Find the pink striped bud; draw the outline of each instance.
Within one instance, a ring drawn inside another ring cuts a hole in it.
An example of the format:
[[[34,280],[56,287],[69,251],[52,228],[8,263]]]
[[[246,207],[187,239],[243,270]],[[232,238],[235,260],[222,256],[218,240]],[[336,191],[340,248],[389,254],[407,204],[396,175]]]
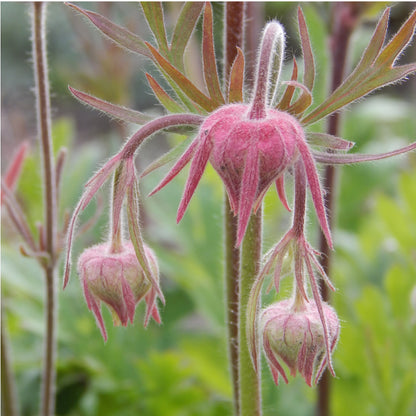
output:
[[[291,375],[295,376],[298,370],[308,385],[312,386],[312,379],[316,383],[319,379],[328,362],[328,358],[335,348],[338,339],[340,324],[334,309],[325,303],[322,303],[325,325],[327,326],[328,342],[326,342],[323,324],[316,304],[311,298],[308,302],[304,302],[300,305],[294,305],[293,300],[285,300],[273,304],[264,310],[261,317],[264,350],[276,384],[278,384],[279,372],[287,384],[288,380],[283,368],[280,363],[282,361],[289,367]],[[326,345],[330,345],[330,351],[326,351]]]
[[[113,253],[110,249],[111,245],[107,243],[96,245],[85,250],[78,260],[78,271],[84,291],[85,298],[89,309],[93,312],[104,339],[107,340],[107,335],[101,311],[101,302],[105,303],[112,313],[115,326],[121,324],[126,327],[129,319],[132,324],[136,306],[144,297],[148,305],[150,300],[149,296],[151,285],[137,259],[134,248],[131,242],[124,242],[120,252]],[[151,250],[145,246],[145,253],[152,269],[157,270],[157,265],[155,256]],[[156,321],[160,322],[159,316],[156,305],[152,302],[152,315]]]

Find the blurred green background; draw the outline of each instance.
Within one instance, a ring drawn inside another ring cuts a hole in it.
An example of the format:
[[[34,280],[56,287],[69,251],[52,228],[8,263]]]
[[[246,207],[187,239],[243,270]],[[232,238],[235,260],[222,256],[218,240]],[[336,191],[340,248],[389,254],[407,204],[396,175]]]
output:
[[[143,198],[143,226],[148,243],[158,255],[162,276],[162,287],[168,302],[162,310],[162,326],[151,323],[146,330],[142,328],[143,305],[137,307],[135,325],[126,328],[112,327],[110,313],[103,311],[110,339],[105,345],[87,307],[75,271],[64,293],[59,285],[58,378],[57,415],[103,416],[107,415],[182,416],[200,415],[219,416],[231,414],[231,391],[227,365],[222,246],[222,188],[215,172],[209,166],[181,224],[176,226],[176,211],[186,177],[185,171],[153,198]],[[332,278],[337,290],[332,300],[342,322],[341,339],[333,356],[337,376],[333,381],[332,412],[334,416],[351,415],[410,416],[416,414],[416,312],[410,305],[410,292],[416,284],[416,157],[414,153],[385,161],[341,168],[338,180],[337,224],[334,231],[335,253]],[[119,49],[106,40],[81,17],[60,2],[48,7],[48,45],[53,112],[55,149],[65,145],[69,150],[63,179],[60,218],[74,207],[85,182],[102,162],[115,152],[122,142],[136,127],[114,122],[83,106],[71,97],[67,89],[68,84],[110,101],[155,114],[162,112],[145,81],[144,72],[153,70],[148,61]],[[27,213],[33,231],[42,217],[40,173],[34,109],[33,82],[30,53],[30,24],[27,4],[1,3],[2,141],[2,173],[20,141],[27,140],[31,145],[16,195]],[[2,258],[1,263],[3,320],[18,388],[21,415],[37,415],[42,353],[44,284],[41,270],[35,261],[21,256],[18,249],[20,242],[3,211],[2,216]],[[373,153],[391,150],[416,140],[416,77],[411,77],[405,84],[385,89],[350,107],[343,116],[342,137],[356,142],[356,151]],[[263,362],[264,415],[313,415],[317,388],[308,388],[301,378],[292,379],[289,385],[274,386],[267,365]],[[309,25],[319,69],[318,96],[325,93],[328,77],[327,35],[330,4],[306,3],[302,5]],[[149,32],[136,3],[83,3],[83,7],[97,11],[149,39]],[[285,25],[288,35],[287,57],[300,52],[296,29],[296,3],[259,3],[259,19],[277,18]],[[288,227],[290,218],[280,205],[273,189],[265,199],[265,250],[273,244]],[[103,214],[90,230],[76,239],[73,255],[106,238],[108,196],[102,192]],[[374,3],[374,8],[358,28],[351,41],[350,66],[355,63],[372,33],[376,16],[383,5]],[[137,161],[139,170],[184,137],[176,134],[154,136]],[[412,4],[399,3],[392,10],[392,30],[397,29],[409,13]],[[143,195],[147,194],[168,169],[163,168],[142,180]],[[216,41],[221,42],[221,3],[214,6]],[[178,13],[180,4],[165,4],[168,27]],[[315,218],[308,225],[310,239],[315,243],[316,227]],[[84,222],[93,215],[95,207],[93,203],[81,218]],[[402,59],[416,60],[414,44]],[[281,297],[290,293],[290,282],[284,281]],[[188,54],[200,51],[197,41]]]

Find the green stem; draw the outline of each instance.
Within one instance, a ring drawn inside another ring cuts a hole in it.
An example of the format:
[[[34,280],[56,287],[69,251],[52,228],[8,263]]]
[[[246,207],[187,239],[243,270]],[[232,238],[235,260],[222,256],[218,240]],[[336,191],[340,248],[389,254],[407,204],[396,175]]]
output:
[[[227,195],[225,193],[224,200],[224,218],[225,240],[225,267],[226,309],[228,336],[228,346],[231,378],[233,390],[233,406],[235,415],[240,415],[239,402],[240,393],[239,384],[239,342],[238,338],[239,324],[238,318],[240,269],[240,248],[236,247],[237,235],[237,223],[236,218],[231,210]],[[237,47],[243,48],[244,32],[244,21],[245,5],[241,2],[227,2],[225,5],[225,43],[224,48],[225,52],[224,63],[224,86],[228,85],[231,68],[237,53]]]
[[[32,22],[33,32],[32,36],[34,71],[35,75],[38,133],[40,139],[43,168],[45,239],[46,250],[49,255],[49,261],[44,267],[46,282],[46,332],[44,348],[44,364],[42,382],[41,403],[42,407],[41,414],[45,416],[53,416],[55,408],[55,394],[56,372],[55,366],[56,358],[56,292],[55,288],[56,262],[56,239],[57,231],[56,185],[51,132],[51,118],[49,88],[46,53],[46,12],[46,4],[35,2],[33,6]]]
[[[262,246],[262,209],[260,208],[256,214],[251,217],[242,246],[239,310],[239,347],[240,351],[239,362],[240,416],[261,416],[261,379],[260,366],[257,364],[258,372],[256,373],[249,353],[246,330],[247,324],[247,305],[251,290],[259,270]]]

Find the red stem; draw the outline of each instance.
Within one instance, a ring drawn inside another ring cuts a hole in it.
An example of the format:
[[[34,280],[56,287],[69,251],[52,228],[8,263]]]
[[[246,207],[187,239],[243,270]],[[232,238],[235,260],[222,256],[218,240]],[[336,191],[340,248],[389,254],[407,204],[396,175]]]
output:
[[[238,314],[239,296],[240,266],[240,248],[236,247],[237,235],[237,223],[236,218],[231,210],[227,195],[224,195],[224,218],[225,240],[225,271],[226,293],[227,300],[226,307],[228,334],[228,341],[230,368],[233,390],[233,395],[234,411],[237,416],[240,412],[239,405],[239,330]],[[237,53],[237,47],[242,49],[244,44],[244,26],[245,4],[242,2],[227,2],[225,5],[225,30],[224,49],[225,53],[224,66],[224,85],[228,85],[231,68]]]
[[[333,6],[333,14],[332,31],[330,39],[330,49],[332,57],[332,66],[331,92],[335,90],[343,81],[349,41],[357,21],[360,5],[352,2],[346,3],[338,3]],[[329,225],[331,229],[334,222],[336,171],[335,167],[330,165],[325,167],[323,178],[323,187],[326,191],[324,198],[328,219]],[[331,375],[326,369],[318,385],[317,416],[330,416],[330,405]],[[320,231],[320,236],[319,251],[323,254],[320,258],[320,262],[326,274],[329,276],[330,272],[332,257],[332,252],[327,243],[325,236]],[[339,134],[340,118],[340,113],[338,112],[330,116],[327,131],[329,134],[337,136]],[[323,301],[329,302],[330,298],[330,292],[325,283],[321,281],[320,288]]]

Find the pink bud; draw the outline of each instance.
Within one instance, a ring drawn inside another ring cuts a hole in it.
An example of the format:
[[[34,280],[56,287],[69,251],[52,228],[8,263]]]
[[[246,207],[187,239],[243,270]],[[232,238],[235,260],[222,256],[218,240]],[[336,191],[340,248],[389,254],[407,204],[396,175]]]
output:
[[[293,300],[285,300],[273,304],[263,311],[261,318],[264,350],[276,384],[278,384],[279,372],[287,384],[288,380],[284,370],[280,363],[281,360],[289,367],[291,375],[295,376],[298,370],[310,387],[313,379],[316,384],[327,364],[324,330],[317,307],[314,301],[304,302],[300,306],[294,304]],[[338,339],[340,326],[335,310],[324,302],[322,306],[328,330],[330,353],[334,350]]]
[[[256,211],[269,187],[293,162],[296,156],[296,141],[304,137],[303,131],[298,121],[289,114],[272,109],[267,109],[266,118],[256,119],[250,119],[250,106],[243,104],[232,104],[220,108],[209,116],[200,127],[200,136],[204,136],[213,145],[209,155],[209,160],[222,179],[228,195],[231,207],[239,219],[238,243],[242,241],[252,211]]]
[[[133,323],[135,308],[139,301],[145,297],[151,289],[151,284],[147,279],[137,259],[134,248],[131,242],[125,242],[122,246],[122,251],[115,253],[110,251],[111,244],[107,243],[96,245],[85,250],[78,260],[78,271],[83,286],[85,298],[89,309],[93,312],[104,339],[107,340],[107,335],[101,311],[101,302],[106,303],[112,313],[115,326],[121,324],[126,327],[129,319]],[[145,245],[145,253],[152,268],[157,269],[155,254]],[[159,316],[156,305],[152,304],[152,316]]]

